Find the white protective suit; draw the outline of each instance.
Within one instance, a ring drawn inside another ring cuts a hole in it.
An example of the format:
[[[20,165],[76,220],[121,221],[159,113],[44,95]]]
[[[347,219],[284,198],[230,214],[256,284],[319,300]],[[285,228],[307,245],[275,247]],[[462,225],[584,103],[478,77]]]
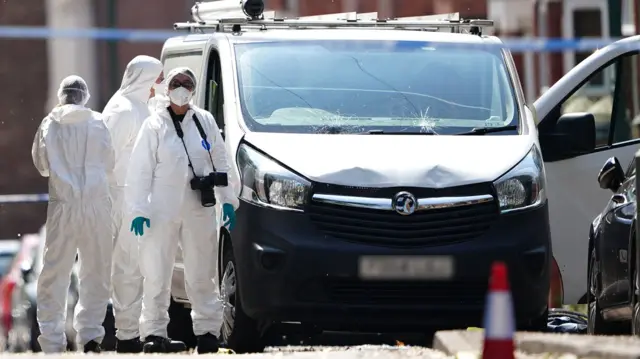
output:
[[[105,333],[103,324],[109,299],[112,244],[111,207],[107,176],[114,166],[114,154],[109,133],[100,115],[85,107],[89,94],[84,80],[77,76],[71,76],[64,79],[58,92],[60,103],[42,122],[36,134],[32,149],[33,163],[42,176],[49,177],[49,201],[47,211],[46,235],[42,266],[37,285],[37,317],[41,333],[38,340],[44,353],[63,352],[68,342],[65,335],[66,303],[72,268],[78,253],[78,281],[79,299],[75,309],[74,327],[77,332],[77,342],[83,346],[90,341],[101,342]]]
[[[116,337],[121,340],[129,340],[139,337],[139,320],[142,303],[142,277],[140,273],[138,259],[138,239],[128,230],[132,219],[127,215],[124,203],[124,189],[126,173],[134,143],[142,123],[150,114],[147,103],[151,88],[163,70],[161,62],[155,58],[143,55],[136,57],[127,65],[120,88],[108,102],[103,112],[103,118],[111,134],[116,156],[115,170],[110,179],[110,188],[113,202],[114,246],[112,269],[112,299],[115,321]]]
[[[158,108],[162,109],[167,107],[169,104],[169,99],[164,93],[166,90],[166,84],[164,80],[161,84],[157,84],[154,86],[155,90],[155,96],[149,99],[148,104],[148,108],[151,113],[155,113]]]
[[[154,335],[167,338],[168,312],[172,274],[178,245],[182,248],[185,270],[186,291],[192,307],[191,314],[195,336],[210,333],[219,337],[222,323],[222,304],[219,298],[217,279],[217,219],[214,207],[202,207],[198,191],[191,190],[189,182],[193,176],[188,165],[187,155],[167,109],[159,109],[143,123],[134,147],[127,178],[126,199],[134,217],[140,216],[150,218],[150,227],[140,238],[140,265],[144,280],[144,291],[141,321],[141,337]],[[227,172],[229,176],[229,187],[214,187],[218,203],[231,203],[235,209],[239,204],[234,188],[239,188],[237,177],[233,173],[224,143],[213,116],[208,112],[191,104],[181,124],[187,149],[197,175],[201,176],[212,172],[211,156],[218,172]],[[200,121],[211,145],[210,152],[205,149],[193,118],[194,113]],[[165,78],[169,84],[175,70]]]

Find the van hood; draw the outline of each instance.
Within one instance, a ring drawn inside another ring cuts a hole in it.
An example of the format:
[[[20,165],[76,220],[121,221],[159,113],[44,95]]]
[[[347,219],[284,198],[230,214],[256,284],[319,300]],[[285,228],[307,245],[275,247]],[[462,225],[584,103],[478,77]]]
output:
[[[445,136],[429,135],[367,135],[287,134],[262,133],[251,132],[245,135],[244,140],[296,172],[313,181],[337,185],[371,187],[418,187],[441,188],[476,183],[494,181],[513,167],[526,155],[534,144],[534,137],[526,135]]]

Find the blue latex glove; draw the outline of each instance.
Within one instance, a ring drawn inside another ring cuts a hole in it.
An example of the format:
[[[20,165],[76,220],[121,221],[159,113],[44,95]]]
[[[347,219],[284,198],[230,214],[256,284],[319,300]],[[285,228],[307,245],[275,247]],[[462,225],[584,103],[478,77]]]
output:
[[[235,226],[235,224],[236,218],[234,209],[232,205],[228,203],[224,203],[222,207],[223,215],[223,224],[230,232]]]
[[[143,217],[137,217],[132,221],[130,230],[136,235],[141,237],[144,233],[144,224],[146,223],[147,228],[150,228],[150,219]]]

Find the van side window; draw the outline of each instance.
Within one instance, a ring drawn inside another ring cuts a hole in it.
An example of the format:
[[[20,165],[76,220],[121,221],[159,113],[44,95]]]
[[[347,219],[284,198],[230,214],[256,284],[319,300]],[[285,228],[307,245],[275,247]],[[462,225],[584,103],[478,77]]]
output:
[[[556,117],[569,113],[587,112],[594,115],[596,128],[596,148],[604,148],[614,146],[628,141],[640,139],[640,91],[639,87],[640,77],[638,69],[640,65],[640,56],[637,52],[621,56],[606,66],[595,72],[562,103],[559,109],[554,110],[550,115]],[[601,86],[594,86],[595,82],[599,82]]]
[[[213,114],[216,120],[218,126],[224,138],[224,111],[223,107],[224,103],[223,89],[221,65],[219,53],[216,49],[212,49],[207,67],[207,72],[206,101],[206,109]]]
[[[163,54],[163,58],[161,60],[164,66],[164,72],[165,76],[173,69],[177,67],[185,66],[191,68],[198,79],[199,79],[202,72],[202,50],[186,50],[172,53]]]
[[[615,94],[615,82],[616,62],[615,62],[592,74],[589,80],[575,91],[562,105],[560,115],[569,113],[586,112],[591,113],[595,116],[596,130],[596,147],[601,147],[609,145],[609,136],[613,111],[613,101]],[[600,81],[605,78],[612,78],[611,86],[605,87],[593,87],[593,81]]]
[[[615,106],[615,116],[613,144],[620,143],[640,138],[640,93],[639,88],[640,78],[638,70],[640,59],[640,54],[635,54],[625,56],[620,59],[620,70],[623,75],[618,79],[619,93]]]

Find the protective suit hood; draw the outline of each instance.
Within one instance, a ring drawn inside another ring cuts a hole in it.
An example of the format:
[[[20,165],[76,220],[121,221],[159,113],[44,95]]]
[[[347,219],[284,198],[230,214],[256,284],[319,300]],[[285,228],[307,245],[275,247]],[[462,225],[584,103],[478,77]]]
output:
[[[75,105],[64,105],[56,107],[52,110],[50,115],[52,120],[64,124],[78,123],[80,122],[87,121],[87,119],[91,118],[90,113],[93,112],[92,110],[83,106]]]
[[[144,55],[139,55],[129,62],[125,71],[118,93],[124,96],[131,97],[143,102],[146,102],[149,98],[151,88],[164,68],[158,59]]]

